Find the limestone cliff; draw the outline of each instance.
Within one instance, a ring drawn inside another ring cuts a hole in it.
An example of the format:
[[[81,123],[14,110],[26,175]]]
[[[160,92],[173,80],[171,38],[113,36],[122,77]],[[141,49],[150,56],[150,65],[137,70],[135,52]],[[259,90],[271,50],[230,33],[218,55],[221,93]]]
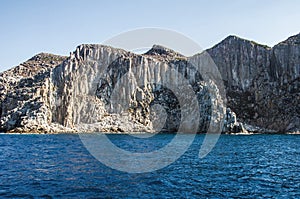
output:
[[[205,131],[208,127],[210,120],[210,97],[205,82],[201,80],[201,75],[197,73],[196,69],[187,62],[187,58],[169,49],[159,46],[154,46],[150,51],[143,55],[134,54],[123,50],[101,45],[81,45],[71,55],[69,59],[52,70],[51,77],[54,89],[51,95],[52,122],[58,123],[73,129],[85,131],[154,131],[157,129],[165,131],[177,131],[181,123],[186,124],[182,131],[188,132],[196,128],[191,124],[195,116],[201,115],[201,122],[199,122],[199,131]],[[189,95],[183,95],[187,92],[183,87],[183,83],[180,78],[180,75],[189,80],[189,85],[191,85],[197,99],[202,102],[197,109],[192,109],[192,107],[180,107],[180,100],[186,102],[185,106],[194,104]],[[155,125],[155,119],[160,120],[159,112],[150,109],[156,105],[165,111],[164,121],[161,125],[158,120]],[[179,100],[174,92],[168,88],[169,85],[173,86],[173,90],[180,90],[176,95],[182,95]],[[182,108],[188,110],[189,114],[183,115],[187,112],[182,111]],[[169,67],[175,71],[170,73]],[[113,119],[114,116],[119,119]]]
[[[287,40],[276,45],[272,48],[233,36],[229,36],[219,44],[207,50],[218,67],[223,77],[227,93],[227,105],[234,111],[241,122],[281,132],[289,132],[299,131],[300,127],[299,119],[300,113],[300,106],[299,102],[300,98],[300,71],[300,34],[298,34],[287,39]]]
[[[33,57],[20,65],[0,74],[0,131],[33,132],[48,132],[49,128],[48,127],[51,122],[51,113],[48,100],[50,86],[50,71],[64,60],[66,57],[49,54],[45,53],[41,53]]]
[[[212,123],[224,122],[223,132],[298,132],[300,128],[299,90],[300,86],[300,35],[296,35],[277,45],[272,48],[234,36],[230,36],[212,48],[198,55],[187,57],[164,47],[157,45],[141,56],[124,50],[102,45],[79,45],[69,57],[65,57],[42,53],[36,56],[14,68],[0,74],[0,131],[9,132],[57,133],[62,132],[92,132],[103,131],[107,132],[164,131],[175,131],[180,130],[186,132],[194,131],[205,132]],[[195,58],[200,59],[199,63],[205,63],[202,58],[205,53],[209,54],[219,70],[226,88],[227,106],[221,96],[221,90],[212,82],[205,80],[200,67],[200,72],[194,64]],[[197,119],[197,126],[192,126]],[[189,86],[185,85],[185,78]],[[194,94],[187,95],[187,91]],[[199,107],[194,110],[195,104]]]

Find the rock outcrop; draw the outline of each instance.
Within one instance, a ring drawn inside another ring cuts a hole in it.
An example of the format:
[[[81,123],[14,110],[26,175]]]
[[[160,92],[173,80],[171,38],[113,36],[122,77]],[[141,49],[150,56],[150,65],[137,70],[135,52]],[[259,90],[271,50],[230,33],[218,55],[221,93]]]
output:
[[[201,76],[197,71],[187,60],[187,58],[169,49],[159,46],[155,46],[144,55],[137,55],[123,50],[101,45],[81,45],[71,54],[70,58],[63,63],[52,70],[51,77],[54,89],[51,96],[52,122],[62,124],[67,127],[71,128],[80,129],[83,123],[85,126],[85,131],[90,131],[89,128],[94,129],[97,124],[97,131],[113,131],[115,128],[118,131],[176,131],[179,129],[185,132],[195,131],[198,127],[192,126],[196,117],[200,115],[202,120],[198,123],[199,127],[199,131],[206,131],[211,120],[211,99],[212,95],[208,92],[208,85],[203,81]],[[193,94],[188,95],[188,88],[184,84],[183,79],[189,80],[188,84]],[[199,101],[201,102],[196,110],[192,105]],[[162,121],[159,121],[164,114],[165,111],[165,116]],[[150,110],[156,106],[158,110]],[[119,118],[116,121],[112,116]],[[219,98],[216,102],[222,102]]]
[[[272,48],[234,36],[230,36],[212,48],[198,55],[187,57],[162,46],[156,45],[146,53],[142,55],[135,54],[124,50],[102,45],[80,45],[67,57],[41,53],[16,67],[0,74],[0,131],[7,132],[36,133],[85,132],[138,132],[177,131],[190,132],[194,131],[205,132],[213,125],[221,125],[222,132],[229,133],[241,133],[253,132],[258,133],[299,132],[300,110],[299,104],[300,96],[300,34],[287,39]],[[203,64],[208,63],[204,60],[212,61],[216,64],[224,82],[227,100],[222,98],[222,91],[214,81],[209,81],[204,77]]]
[[[1,93],[0,102],[0,131],[23,132],[42,132],[48,132],[49,130],[48,126],[51,125],[51,119],[49,116],[51,111],[49,106],[48,99],[50,84],[50,71],[62,62],[66,57],[49,54],[45,53],[41,53],[33,57],[20,65],[0,74],[0,95]]]
[[[227,104],[236,114],[239,121],[250,125],[261,127],[263,129],[257,131],[268,132],[292,132],[299,131],[300,127],[300,123],[297,122],[300,115],[300,78],[300,33],[276,45],[272,48],[233,36],[229,36],[219,44],[212,48],[207,50],[218,67],[223,78],[226,89],[227,99]],[[250,132],[255,128],[249,128]]]

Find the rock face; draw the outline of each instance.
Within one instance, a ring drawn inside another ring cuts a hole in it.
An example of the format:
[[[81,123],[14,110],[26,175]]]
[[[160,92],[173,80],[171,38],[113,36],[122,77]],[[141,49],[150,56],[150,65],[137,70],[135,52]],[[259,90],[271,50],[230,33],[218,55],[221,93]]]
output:
[[[219,44],[212,48],[207,50],[218,67],[223,77],[227,95],[227,104],[236,114],[239,121],[251,125],[257,126],[263,128],[262,131],[275,132],[292,132],[299,131],[300,127],[299,119],[300,113],[300,78],[300,33],[276,45],[272,48],[260,45],[254,42],[245,40],[234,36],[229,36]],[[253,131],[253,128],[248,129]]]
[[[187,58],[169,49],[159,46],[154,46],[150,51],[143,55],[139,55],[106,46],[98,45],[81,45],[71,55],[70,59],[66,61],[52,70],[51,77],[54,89],[51,95],[50,104],[52,112],[52,122],[61,124],[72,129],[81,129],[83,123],[85,127],[83,131],[115,131],[175,131],[180,130],[186,132],[192,132],[199,127],[199,131],[207,131],[211,118],[210,112],[212,95],[208,92],[207,85],[203,80],[201,76],[193,66],[187,62]],[[196,116],[201,116],[201,120],[196,127],[193,124]],[[191,106],[199,101],[203,102],[196,109]],[[183,79],[187,79],[189,87],[184,85]],[[188,87],[194,94],[188,95]],[[212,119],[221,119],[216,116]],[[152,110],[156,107],[159,110]],[[113,116],[118,118],[116,121]],[[221,102],[221,99],[215,101]]]
[[[48,98],[50,86],[50,71],[62,62],[66,57],[43,53],[41,53],[33,57],[20,65],[0,74],[0,119],[0,131],[33,132],[47,132],[48,129],[46,129],[51,122]]]
[[[81,45],[68,57],[59,56],[42,53],[37,55],[20,65],[0,74],[0,131],[7,132],[49,133],[72,132],[141,132],[172,131],[193,132],[205,132],[213,125],[221,125],[221,130],[228,133],[253,132],[299,132],[300,126],[300,95],[300,35],[296,35],[277,45],[272,48],[233,36],[230,36],[212,48],[198,55],[187,57],[159,45],[154,45],[147,53],[140,55],[103,45]],[[202,69],[206,63],[205,59],[214,62],[218,68],[225,86],[227,105],[220,89],[213,81],[208,81],[203,75]],[[208,53],[211,57],[204,56]]]

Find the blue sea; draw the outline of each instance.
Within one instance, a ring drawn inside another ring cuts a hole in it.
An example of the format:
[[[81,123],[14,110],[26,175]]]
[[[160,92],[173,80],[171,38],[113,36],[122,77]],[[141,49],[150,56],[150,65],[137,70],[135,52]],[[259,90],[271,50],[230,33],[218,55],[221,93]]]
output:
[[[214,148],[206,157],[199,159],[198,155],[200,146],[205,135],[197,135],[193,143],[183,156],[173,163],[163,169],[151,172],[138,174],[132,174],[112,169],[101,163],[88,152],[81,141],[79,135],[66,134],[56,135],[1,135],[0,136],[0,198],[300,198],[300,135],[222,135]],[[173,138],[173,134],[160,134],[148,139],[140,139],[137,149],[141,151],[143,147],[149,149],[160,147]],[[127,135],[110,135],[109,139],[120,148],[135,149],[128,140],[137,139]]]

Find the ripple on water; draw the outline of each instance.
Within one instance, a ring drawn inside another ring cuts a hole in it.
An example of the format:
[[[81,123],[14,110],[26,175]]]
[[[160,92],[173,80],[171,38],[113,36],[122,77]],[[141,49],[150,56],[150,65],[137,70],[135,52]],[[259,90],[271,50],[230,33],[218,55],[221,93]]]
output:
[[[128,174],[108,168],[93,158],[83,146],[77,135],[0,135],[0,198],[55,198],[59,197],[72,198],[95,198],[99,197],[128,198],[161,198],[165,197],[180,198],[229,198],[233,197],[244,198],[266,198],[270,197],[281,198],[300,198],[300,170],[300,146],[300,136],[294,135],[266,135],[238,136],[222,135],[212,152],[202,159],[198,159],[199,145],[203,140],[204,135],[197,135],[195,141],[184,155],[174,163],[165,168],[151,173],[135,174]],[[161,147],[172,139],[173,135],[164,134],[155,136],[149,140],[137,139],[131,140],[128,136],[116,135],[112,136],[113,142],[125,149],[135,150],[134,145],[140,142],[137,151],[146,151]]]

